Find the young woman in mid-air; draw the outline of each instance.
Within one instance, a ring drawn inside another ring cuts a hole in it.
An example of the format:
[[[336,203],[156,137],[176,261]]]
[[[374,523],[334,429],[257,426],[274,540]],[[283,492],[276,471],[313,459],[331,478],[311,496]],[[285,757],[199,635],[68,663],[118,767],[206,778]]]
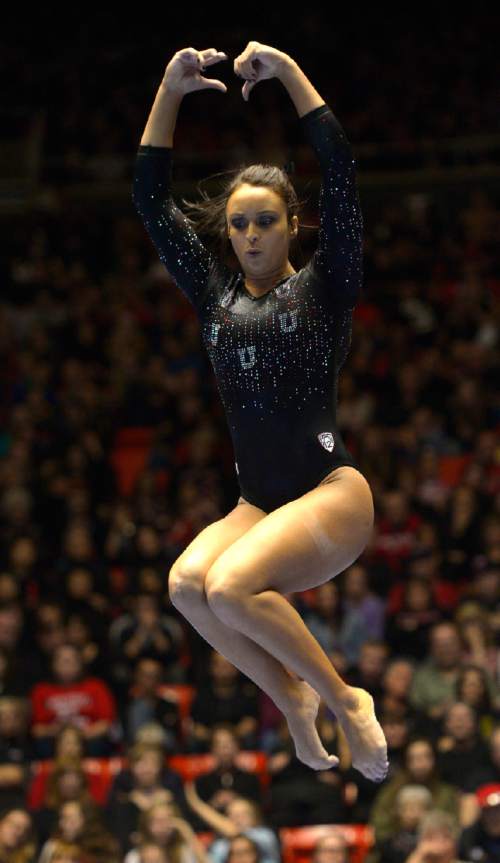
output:
[[[375,716],[372,694],[344,682],[285,595],[318,586],[346,569],[362,553],[373,529],[374,509],[370,486],[346,447],[336,426],[337,376],[350,348],[352,316],[362,283],[362,220],[351,148],[340,123],[294,59],[275,48],[252,41],[234,61],[234,72],[246,80],[241,91],[246,102],[254,83],[274,77],[280,80],[294,103],[302,131],[316,153],[321,172],[319,243],[309,262],[297,272],[289,261],[289,246],[298,234],[298,198],[286,172],[272,164],[251,164],[237,171],[220,195],[198,204],[202,217],[196,226],[176,205],[172,196],[173,136],[180,104],[187,93],[212,88],[226,93],[224,82],[202,76],[202,70],[229,57],[213,47],[200,51],[190,47],[176,53],[166,67],[137,152],[133,184],[133,201],[165,267],[195,308],[223,402],[232,439],[241,496],[231,512],[202,530],[174,563],[168,576],[171,601],[212,646],[267,692],[286,717],[299,759],[318,770],[338,765],[338,758],[326,752],[314,724],[321,696],[335,714],[351,750],[353,766],[374,782],[385,778],[388,766],[386,740]],[[199,239],[203,228],[236,254],[241,268],[236,270]]]

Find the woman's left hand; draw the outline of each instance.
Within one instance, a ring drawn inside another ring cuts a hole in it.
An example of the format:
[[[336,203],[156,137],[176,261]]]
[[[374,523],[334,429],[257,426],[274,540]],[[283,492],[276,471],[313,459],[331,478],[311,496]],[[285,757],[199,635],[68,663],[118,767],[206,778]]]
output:
[[[251,90],[258,81],[278,76],[285,62],[290,59],[288,55],[270,46],[254,41],[250,41],[245,49],[234,61],[234,70],[236,74],[246,79],[242,89],[242,96],[247,101]]]

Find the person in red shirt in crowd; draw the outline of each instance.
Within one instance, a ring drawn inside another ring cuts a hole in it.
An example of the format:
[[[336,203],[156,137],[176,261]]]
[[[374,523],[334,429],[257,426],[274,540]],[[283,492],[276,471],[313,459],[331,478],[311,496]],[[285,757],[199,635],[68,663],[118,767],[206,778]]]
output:
[[[117,710],[115,700],[107,684],[99,678],[87,676],[80,649],[74,645],[65,643],[55,649],[52,662],[53,681],[41,681],[32,688],[30,695],[32,710],[32,733],[37,756],[41,758],[53,758],[55,738],[62,725],[72,723],[82,730],[85,740],[85,755],[93,757],[109,756],[113,752],[117,726]]]

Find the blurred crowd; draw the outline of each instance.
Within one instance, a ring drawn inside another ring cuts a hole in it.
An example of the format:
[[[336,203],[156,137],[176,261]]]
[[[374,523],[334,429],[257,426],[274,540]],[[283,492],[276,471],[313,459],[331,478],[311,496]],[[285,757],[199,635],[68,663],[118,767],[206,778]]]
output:
[[[312,863],[361,863],[340,825],[369,825],[375,838],[366,863],[493,863],[500,860],[500,400],[499,389],[500,218],[494,194],[478,184],[461,195],[396,192],[365,208],[365,288],[354,314],[352,346],[339,381],[338,427],[373,490],[376,518],[371,542],[356,563],[318,589],[288,596],[345,680],[372,693],[389,748],[390,774],[381,785],[372,784],[353,768],[334,714],[322,703],[317,723],[326,749],[340,756],[339,768],[315,772],[298,761],[285,719],[266,695],[202,639],[171,604],[167,577],[173,562],[199,531],[234,507],[238,496],[231,445],[218,392],[193,311],[158,259],[130,201],[111,221],[93,212],[33,212],[11,222],[4,246],[0,316],[1,391],[0,420],[0,863],[244,863],[281,863],[283,829],[331,824],[311,850]],[[395,71],[360,39],[351,76],[343,67],[340,120],[354,141],[496,131],[487,45],[480,47],[476,30],[452,29],[426,44],[404,32],[400,81],[409,80],[398,112],[383,90]],[[78,86],[86,55],[83,46],[48,111],[47,148],[46,178],[67,181],[109,176],[117,152],[116,177],[131,176],[133,158],[157,83],[155,72],[142,55],[142,82],[127,92],[128,80],[88,107]],[[236,146],[242,131],[213,96],[210,123],[185,109],[175,146],[201,139],[207,152]],[[149,429],[149,442],[130,489],[125,489],[116,454],[121,433]],[[260,102],[270,113],[268,144],[286,147],[275,88]],[[210,756],[209,769],[188,780],[174,764],[176,756]],[[316,83],[335,112],[337,87],[326,65]],[[304,32],[324,47],[321,19],[313,12],[304,18]],[[138,49],[102,50],[116,73]],[[20,69],[22,89],[37,66],[37,54]],[[264,753],[264,772],[249,769],[248,753]],[[246,29],[230,33],[239,53],[249,37]],[[175,693],[192,689],[187,718]],[[437,69],[441,84],[421,107]],[[302,238],[305,257],[314,250],[314,237]],[[225,47],[208,28],[202,41]],[[56,57],[47,66],[47,82],[58,68]],[[301,49],[295,30],[288,50]],[[368,77],[377,91],[367,99]],[[263,119],[249,113],[247,125]]]

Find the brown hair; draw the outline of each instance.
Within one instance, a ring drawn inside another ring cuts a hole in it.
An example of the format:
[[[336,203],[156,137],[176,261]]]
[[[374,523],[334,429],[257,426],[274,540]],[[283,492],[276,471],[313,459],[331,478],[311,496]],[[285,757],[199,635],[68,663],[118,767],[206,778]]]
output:
[[[46,806],[52,809],[57,809],[63,803],[68,802],[61,797],[60,784],[59,784],[61,777],[68,773],[74,773],[78,775],[81,781],[81,792],[78,798],[78,802],[83,800],[88,801],[92,799],[89,792],[87,776],[80,762],[76,762],[72,760],[57,762],[47,780],[46,790],[44,802]]]
[[[0,846],[0,863],[27,863],[31,863],[35,855],[37,846],[34,827],[33,818],[30,812],[21,807],[13,807],[1,813],[0,821],[7,817],[13,812],[20,811],[29,818],[29,825],[27,829],[26,834],[21,845],[12,851],[7,851],[7,856],[4,856],[5,849]]]
[[[158,844],[151,833],[150,828],[150,819],[153,813],[159,808],[166,807],[170,809],[174,818],[183,818],[178,805],[173,801],[158,801],[147,808],[140,813],[138,822],[139,838],[138,843],[140,848],[150,844]],[[181,863],[183,856],[183,850],[186,845],[186,841],[181,833],[175,825],[167,841],[166,848],[169,859],[174,863]]]
[[[119,863],[120,855],[119,843],[106,828],[102,821],[101,813],[97,804],[92,800],[86,801],[76,800],[72,801],[65,801],[57,811],[60,818],[62,806],[74,803],[80,807],[84,822],[82,835],[78,840],[78,844],[82,851],[89,856],[93,857],[101,863]],[[52,835],[55,840],[65,840],[58,825]]]
[[[224,260],[232,249],[228,234],[226,215],[227,202],[232,193],[241,185],[245,183],[255,186],[264,186],[275,192],[285,203],[289,225],[293,216],[299,214],[303,202],[299,201],[296,191],[288,175],[287,171],[275,165],[267,163],[256,163],[211,175],[213,177],[234,174],[223,182],[221,191],[211,197],[197,184],[202,200],[197,202],[181,199],[190,214],[186,216],[196,233],[205,235],[208,241],[212,241],[216,251]]]

